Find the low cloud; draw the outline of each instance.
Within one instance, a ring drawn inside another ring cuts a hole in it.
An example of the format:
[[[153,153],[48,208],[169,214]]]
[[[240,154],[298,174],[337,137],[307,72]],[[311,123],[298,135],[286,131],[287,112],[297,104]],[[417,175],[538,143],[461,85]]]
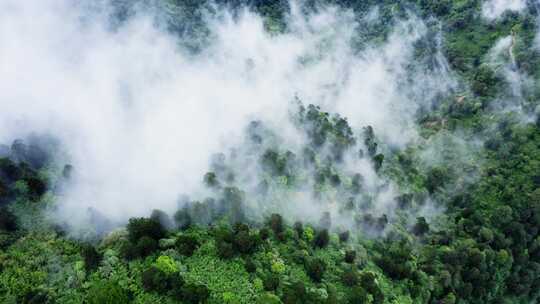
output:
[[[504,12],[508,11],[512,11],[519,12],[526,8],[526,0],[486,0],[482,5],[482,14],[486,19],[491,20],[495,19],[501,16]]]
[[[111,29],[107,6],[102,10],[90,9],[67,0],[45,0],[37,2],[5,0],[0,5],[0,142],[6,142],[37,132],[50,134],[59,138],[69,157],[58,161],[72,163],[75,169],[72,182],[59,199],[56,216],[74,225],[87,219],[89,208],[119,223],[132,216],[148,215],[152,209],[176,210],[179,193],[203,193],[201,179],[208,168],[211,155],[242,143],[244,127],[253,119],[263,120],[281,133],[284,147],[293,147],[304,140],[289,121],[290,103],[296,97],[347,117],[352,127],[358,131],[366,125],[372,125],[380,139],[389,145],[401,147],[416,139],[415,112],[435,102],[437,95],[451,91],[455,83],[444,59],[438,50],[429,59],[429,68],[416,56],[415,45],[433,31],[412,15],[406,20],[400,20],[385,41],[368,45],[359,52],[351,44],[358,26],[373,19],[356,20],[351,12],[330,7],[306,18],[293,3],[288,32],[281,35],[265,32],[263,18],[245,9],[234,17],[225,10],[207,17],[206,22],[210,33],[207,45],[196,55],[184,48],[181,40],[155,23],[155,15],[139,11],[117,27]],[[367,176],[374,176],[371,166],[352,164]]]

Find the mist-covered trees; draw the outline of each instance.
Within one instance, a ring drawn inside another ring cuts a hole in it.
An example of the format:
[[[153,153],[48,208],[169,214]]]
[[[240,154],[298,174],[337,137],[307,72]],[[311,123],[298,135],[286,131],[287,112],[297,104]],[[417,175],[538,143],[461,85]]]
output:
[[[0,147],[0,303],[329,303],[537,303],[540,296],[540,135],[537,115],[540,58],[537,46],[537,8],[531,0],[521,13],[506,13],[494,21],[481,18],[482,1],[374,1],[302,1],[299,7],[302,14],[313,14],[329,3],[347,7],[361,26],[355,27],[352,42],[359,50],[384,42],[392,32],[394,24],[415,15],[426,20],[419,32],[428,32],[410,47],[415,60],[405,65],[404,70],[427,66],[426,72],[440,66],[455,77],[456,85],[424,104],[413,105],[415,141],[404,144],[388,141],[378,124],[366,125],[349,124],[343,113],[330,113],[331,106],[304,105],[297,99],[291,111],[295,140],[291,145],[278,128],[261,120],[252,121],[245,129],[245,142],[227,152],[214,155],[207,173],[200,172],[201,191],[180,197],[177,210],[153,211],[149,218],[133,218],[122,228],[100,237],[87,230],[80,232],[89,244],[73,240],[62,219],[50,218],[60,194],[57,185],[66,180],[76,182],[77,170],[50,155],[55,148],[55,141],[28,139]],[[186,37],[194,55],[209,38],[204,19],[224,5],[232,7],[232,23],[245,5],[263,16],[262,24],[273,36],[287,31],[288,1],[191,1],[175,0],[164,3],[167,31]],[[493,65],[488,57],[494,46],[504,37],[510,37],[513,45],[503,53],[521,84],[511,95],[508,91],[512,81],[504,77],[505,65]],[[136,10],[126,1],[113,1],[114,27],[122,26]],[[337,47],[326,41],[316,48],[314,58],[299,58],[299,65],[309,67],[310,60],[326,59],[325,49]],[[404,87],[426,79],[400,77],[398,94],[408,94]],[[474,148],[461,150],[453,141],[438,143],[439,137],[457,137]],[[407,22],[407,30],[415,30],[417,19]],[[355,80],[343,74],[343,82]]]
[[[2,207],[1,209],[0,207],[0,230],[9,231],[15,231],[17,228],[16,218],[14,214],[7,208],[6,207]]]

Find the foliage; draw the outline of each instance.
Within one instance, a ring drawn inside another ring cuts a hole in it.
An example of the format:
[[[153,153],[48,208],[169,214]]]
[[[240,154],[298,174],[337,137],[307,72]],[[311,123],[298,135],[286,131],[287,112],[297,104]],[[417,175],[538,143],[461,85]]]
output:
[[[126,304],[131,302],[129,294],[116,283],[108,281],[101,281],[92,286],[89,290],[87,300],[88,304]]]
[[[322,259],[318,258],[313,258],[306,261],[305,266],[306,272],[309,276],[314,282],[321,282],[322,279],[327,266],[325,262]]]
[[[193,255],[194,251],[200,246],[200,244],[196,237],[189,235],[180,235],[177,239],[176,243],[176,247],[177,247],[179,253],[183,255],[189,256]]]
[[[157,241],[165,236],[166,234],[165,230],[162,225],[158,220],[150,218],[132,218],[127,225],[128,237],[131,242],[135,242],[139,241],[142,237],[147,237]]]

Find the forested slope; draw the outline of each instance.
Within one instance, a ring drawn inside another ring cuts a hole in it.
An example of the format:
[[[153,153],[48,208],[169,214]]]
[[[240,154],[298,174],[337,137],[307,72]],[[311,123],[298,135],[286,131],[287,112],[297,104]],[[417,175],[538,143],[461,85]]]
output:
[[[62,200],[76,181],[78,166],[69,162],[70,147],[42,130],[0,147],[0,303],[445,303],[538,303],[540,296],[540,122],[537,111],[540,89],[539,5],[527,0],[519,11],[506,10],[495,18],[485,17],[486,2],[469,0],[419,1],[218,1],[158,0],[154,1],[117,1],[107,10],[111,31],[117,31],[141,10],[155,10],[155,24],[177,38],[179,47],[196,61],[216,34],[205,18],[224,10],[239,19],[246,10],[260,16],[266,34],[277,42],[298,27],[291,15],[314,16],[329,9],[345,12],[337,18],[352,18],[358,25],[349,35],[354,57],[381,51],[398,36],[413,32],[411,57],[395,65],[404,69],[395,77],[400,98],[419,101],[398,109],[398,118],[409,119],[407,125],[414,135],[401,131],[393,138],[393,124],[376,126],[360,123],[335,109],[299,93],[289,100],[284,122],[256,118],[235,128],[242,130],[239,142],[220,151],[212,151],[207,172],[199,171],[200,191],[185,194],[179,184],[175,211],[161,210],[148,202],[151,213],[116,222],[97,208],[88,210],[91,226],[78,227],[59,215]],[[302,66],[321,60],[334,41],[328,34],[313,52],[298,60]]]

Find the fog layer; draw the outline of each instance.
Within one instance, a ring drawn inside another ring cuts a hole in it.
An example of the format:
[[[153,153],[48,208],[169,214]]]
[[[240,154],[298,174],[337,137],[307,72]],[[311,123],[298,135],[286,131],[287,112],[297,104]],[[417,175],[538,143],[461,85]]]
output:
[[[414,116],[419,109],[430,106],[438,95],[456,86],[436,43],[428,64],[416,57],[414,44],[431,34],[423,23],[412,15],[398,22],[385,41],[364,43],[362,48],[352,47],[357,27],[377,21],[371,14],[366,20],[356,21],[350,12],[330,7],[306,18],[293,1],[287,32],[283,34],[267,33],[261,17],[245,9],[234,18],[225,10],[206,17],[210,35],[209,43],[196,55],[183,48],[180,40],[155,23],[155,16],[139,12],[117,27],[111,27],[109,15],[89,10],[68,0],[49,0],[33,1],[3,0],[0,5],[0,142],[6,142],[36,132],[50,134],[59,138],[69,158],[64,161],[73,164],[76,173],[60,199],[59,208],[64,219],[72,223],[81,222],[90,208],[121,222],[131,216],[146,215],[153,209],[175,210],[179,193],[196,193],[201,191],[202,175],[208,170],[210,155],[241,143],[243,128],[253,119],[263,120],[281,132],[285,145],[295,146],[303,140],[288,121],[291,101],[296,97],[347,117],[354,130],[370,124],[382,140],[390,146],[402,146],[417,138]]]

